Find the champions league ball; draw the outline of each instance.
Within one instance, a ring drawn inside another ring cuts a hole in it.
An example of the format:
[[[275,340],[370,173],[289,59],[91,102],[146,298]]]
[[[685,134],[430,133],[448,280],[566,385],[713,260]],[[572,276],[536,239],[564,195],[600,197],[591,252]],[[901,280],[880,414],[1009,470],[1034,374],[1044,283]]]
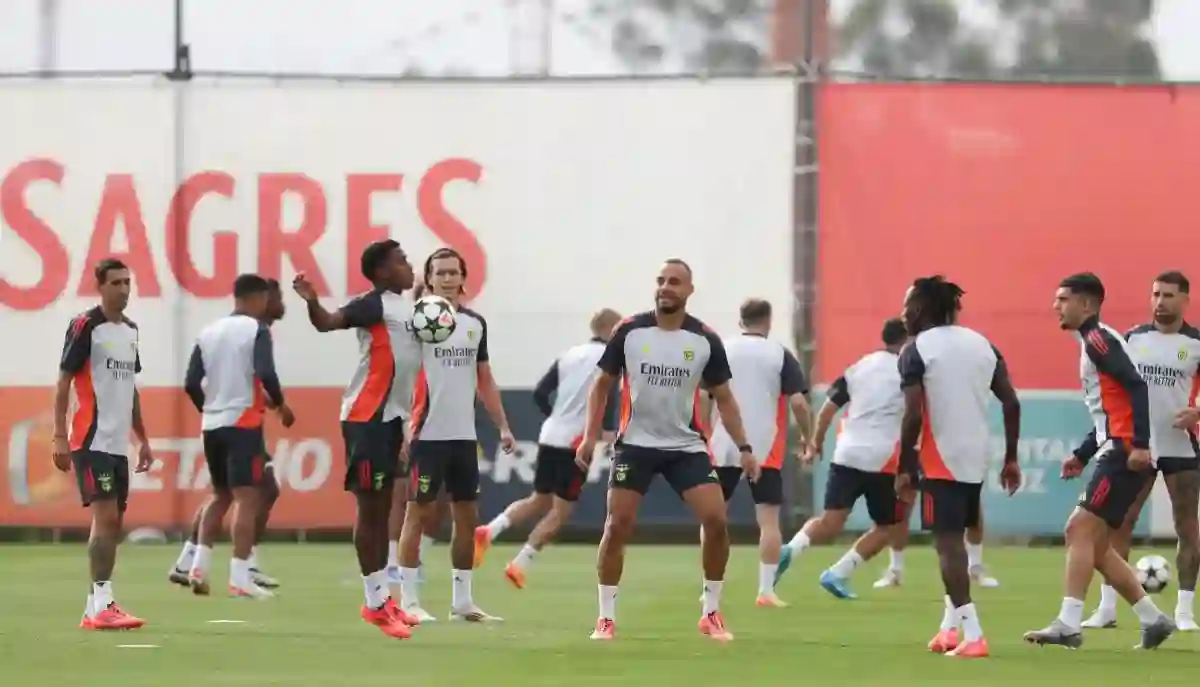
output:
[[[415,302],[411,322],[415,336],[420,342],[433,344],[444,342],[454,333],[456,326],[456,313],[451,303],[444,298],[433,295],[427,295]]]
[[[1138,581],[1147,593],[1154,594],[1161,592],[1169,584],[1171,573],[1171,567],[1168,561],[1161,556],[1155,555],[1141,557],[1137,562],[1135,568]]]

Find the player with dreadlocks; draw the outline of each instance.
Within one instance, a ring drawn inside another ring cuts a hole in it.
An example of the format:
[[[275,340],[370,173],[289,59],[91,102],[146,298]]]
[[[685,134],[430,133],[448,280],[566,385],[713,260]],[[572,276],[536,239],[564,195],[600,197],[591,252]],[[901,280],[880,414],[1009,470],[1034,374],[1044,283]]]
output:
[[[1019,488],[1021,476],[1016,457],[1020,425],[1020,406],[1001,354],[979,333],[957,324],[963,289],[939,275],[915,280],[905,296],[902,318],[911,337],[898,362],[905,405],[902,421],[896,491],[902,501],[912,503],[920,479],[922,527],[933,532],[946,594],[941,628],[927,647],[932,651],[959,658],[983,658],[990,654],[970,593],[970,577],[964,540],[965,530],[980,523],[981,487],[986,474],[989,447],[988,396],[995,395],[1003,407],[1006,449],[1000,482],[1010,496]]]

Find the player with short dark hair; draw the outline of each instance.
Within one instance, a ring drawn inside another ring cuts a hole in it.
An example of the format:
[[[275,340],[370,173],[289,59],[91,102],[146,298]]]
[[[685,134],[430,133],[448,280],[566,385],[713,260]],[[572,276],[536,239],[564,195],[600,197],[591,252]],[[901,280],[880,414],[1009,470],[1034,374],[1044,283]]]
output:
[[[1084,602],[1094,572],[1098,570],[1121,597],[1131,604],[1141,623],[1141,648],[1156,649],[1177,629],[1173,622],[1159,610],[1140,585],[1132,568],[1110,545],[1111,532],[1120,528],[1152,473],[1150,404],[1147,385],[1130,357],[1128,344],[1118,333],[1099,319],[1106,293],[1100,278],[1091,273],[1079,273],[1061,280],[1053,303],[1062,329],[1074,332],[1081,342],[1080,370],[1085,402],[1095,426],[1086,443],[1093,441],[1102,449],[1081,500],[1068,519],[1065,530],[1066,550],[1065,595],[1057,618],[1045,628],[1024,634],[1025,641],[1038,645],[1053,644],[1076,648],[1083,644],[1082,625]],[[1090,458],[1088,450],[1078,451],[1063,462],[1062,475],[1065,480],[1080,476]]]
[[[427,292],[448,300],[454,308],[456,325],[453,334],[441,343],[421,343],[421,365],[414,388],[411,427],[412,483],[415,487],[400,543],[401,585],[405,612],[422,620],[431,620],[433,616],[421,608],[419,598],[419,533],[430,518],[435,517],[439,492],[444,489],[448,493],[453,526],[451,543],[452,591],[450,621],[488,622],[501,620],[482,611],[473,599],[472,588],[480,479],[474,405],[478,396],[499,431],[502,450],[510,453],[516,448],[490,364],[487,321],[479,314],[461,304],[468,267],[462,256],[451,248],[441,248],[430,255],[424,265],[424,280]]]
[[[575,460],[586,471],[593,459],[607,401],[619,379],[624,378],[622,418],[611,468],[607,519],[598,554],[599,614],[592,639],[611,640],[615,637],[616,595],[623,570],[624,552],[635,524],[638,507],[656,475],[661,475],[687,504],[704,529],[702,551],[705,584],[699,628],[702,634],[719,641],[732,640],[719,607],[729,549],[726,508],[716,471],[711,464],[696,402],[702,387],[712,395],[723,424],[737,446],[743,468],[752,483],[758,482],[760,467],[747,440],[738,404],[729,385],[731,374],[723,343],[713,331],[687,312],[686,303],[694,291],[692,270],[683,260],[671,259],[663,263],[656,280],[655,309],[626,319],[617,328],[598,364],[601,371],[589,394],[587,423]]]
[[[758,607],[787,607],[774,592],[774,583],[780,560],[782,540],[779,520],[784,488],[782,470],[788,447],[788,410],[799,425],[800,441],[806,444],[810,436],[810,410],[806,395],[809,391],[808,383],[797,359],[786,347],[768,339],[771,330],[772,310],[770,301],[751,297],[740,306],[740,335],[722,340],[732,375],[729,385],[740,409],[749,444],[760,447],[760,476],[749,485],[759,529],[759,580],[755,602]],[[720,414],[709,406],[700,415],[708,420],[712,429],[709,445],[726,502],[732,498],[743,475],[738,447],[721,421]],[[710,399],[707,393],[701,396],[702,402]]]
[[[392,638],[407,639],[418,620],[406,615],[390,597],[386,570],[388,550],[388,524],[396,478],[408,469],[404,425],[408,417],[413,384],[419,360],[419,347],[411,331],[412,303],[401,294],[413,286],[413,269],[397,241],[389,239],[373,242],[364,249],[360,262],[361,273],[372,283],[372,290],[354,298],[334,313],[322,308],[315,287],[300,273],[293,282],[294,290],[306,301],[309,320],[318,332],[354,329],[359,346],[359,364],[343,396],[340,416],[346,456],[345,489],[355,494],[357,510],[354,531],[354,544],[364,586],[365,600],[360,616]]]
[[[527,569],[536,556],[569,519],[587,476],[575,463],[574,449],[582,437],[586,418],[587,395],[598,372],[597,364],[621,316],[616,311],[606,308],[592,315],[590,325],[592,339],[572,347],[558,357],[539,381],[533,392],[534,402],[546,417],[539,435],[532,494],[511,504],[489,523],[475,530],[475,567],[479,568],[492,541],[508,528],[536,516],[541,516],[523,547],[505,568],[505,576],[518,590],[525,587]],[[604,439],[611,443],[616,426],[615,414],[619,402],[614,393],[605,416]]]
[[[124,315],[131,294],[131,274],[125,263],[112,258],[99,261],[94,271],[101,304],[73,318],[68,326],[60,362],[54,402],[54,432],[53,463],[63,473],[74,467],[83,505],[92,509],[92,523],[88,546],[89,565],[92,582],[80,627],[91,630],[135,629],[143,626],[145,621],[124,612],[114,601],[112,579],[129,493],[129,436],[132,431],[139,444],[136,472],[146,472],[154,463],[143,421],[135,376],[141,371],[138,327]],[[67,416],[73,393],[76,406],[68,434]]]
[[[897,499],[894,482],[899,456],[899,440],[904,403],[898,366],[899,354],[909,337],[902,319],[892,319],[885,322],[881,334],[883,348],[863,356],[834,381],[818,414],[816,429],[804,455],[804,463],[810,464],[822,456],[825,438],[836,414],[845,407],[846,415],[840,426],[826,484],[824,512],[805,523],[783,550],[775,584],[796,558],[814,544],[826,543],[840,535],[854,506],[861,497],[874,524],[838,561],[820,575],[820,585],[837,598],[856,599],[848,584],[849,577],[861,564],[878,554],[887,543],[891,531],[900,523],[904,505]]]
[[[902,501],[914,502],[918,477],[922,496],[921,509],[923,527],[933,532],[946,594],[941,628],[929,645],[929,650],[959,658],[982,658],[990,654],[970,592],[970,574],[964,539],[967,528],[978,524],[981,511],[981,485],[986,476],[990,438],[988,414],[989,397],[995,395],[1003,409],[1006,449],[999,482],[1011,496],[1019,487],[1021,474],[1016,458],[1020,429],[1020,405],[1001,354],[980,333],[957,324],[963,290],[939,275],[915,280],[905,296],[902,316],[911,339],[900,354],[898,365],[906,405],[902,419],[896,490]]]

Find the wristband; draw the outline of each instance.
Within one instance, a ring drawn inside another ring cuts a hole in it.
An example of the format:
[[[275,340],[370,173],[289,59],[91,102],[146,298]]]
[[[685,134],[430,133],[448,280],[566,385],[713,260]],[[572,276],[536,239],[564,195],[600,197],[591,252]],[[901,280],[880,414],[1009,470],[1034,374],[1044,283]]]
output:
[[[748,444],[742,444],[737,447],[740,452],[745,453],[753,453],[752,445]]]

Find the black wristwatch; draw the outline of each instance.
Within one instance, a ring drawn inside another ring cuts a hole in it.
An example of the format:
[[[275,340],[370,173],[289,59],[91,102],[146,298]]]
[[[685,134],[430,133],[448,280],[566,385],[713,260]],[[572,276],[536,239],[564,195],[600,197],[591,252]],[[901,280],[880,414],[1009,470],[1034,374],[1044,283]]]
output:
[[[751,444],[742,444],[737,447],[740,453],[748,453],[753,454],[753,450]]]

